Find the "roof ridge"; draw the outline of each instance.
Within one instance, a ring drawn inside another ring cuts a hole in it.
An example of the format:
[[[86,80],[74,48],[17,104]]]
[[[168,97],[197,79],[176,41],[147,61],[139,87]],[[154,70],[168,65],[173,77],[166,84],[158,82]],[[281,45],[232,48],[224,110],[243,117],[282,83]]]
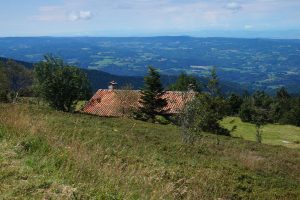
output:
[[[98,89],[98,91],[143,91],[141,90],[134,90],[124,89],[126,90],[118,89],[112,89],[114,90],[110,89]],[[176,93],[196,93],[198,92],[192,91],[178,91],[166,90],[163,92]]]

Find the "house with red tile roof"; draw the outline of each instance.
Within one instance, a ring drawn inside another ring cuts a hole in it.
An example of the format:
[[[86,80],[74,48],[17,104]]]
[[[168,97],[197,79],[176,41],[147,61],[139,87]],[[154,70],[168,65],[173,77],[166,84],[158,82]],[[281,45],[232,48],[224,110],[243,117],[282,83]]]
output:
[[[119,117],[126,116],[130,111],[138,109],[141,106],[139,102],[141,95],[141,90],[120,90],[116,89],[117,83],[113,81],[109,84],[109,89],[99,89],[84,107],[83,110],[84,113],[106,117]],[[165,115],[170,115],[179,114],[182,110],[186,104],[194,98],[196,93],[192,91],[188,92],[174,91],[166,91],[162,97],[167,100],[167,105],[163,109]]]

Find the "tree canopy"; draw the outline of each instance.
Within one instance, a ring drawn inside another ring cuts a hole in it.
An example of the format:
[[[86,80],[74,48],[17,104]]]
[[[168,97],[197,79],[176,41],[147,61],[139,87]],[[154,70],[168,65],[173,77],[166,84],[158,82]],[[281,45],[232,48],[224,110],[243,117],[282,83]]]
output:
[[[223,108],[227,105],[226,104],[225,100],[219,97],[213,97],[209,94],[203,93],[205,94],[199,94],[193,101],[189,103],[184,112],[182,117],[186,127],[187,128],[193,131],[200,132],[207,132],[216,134],[221,135],[225,135],[229,136],[230,132],[220,126],[219,121],[225,117],[226,113],[226,109]]]
[[[224,118],[228,110],[228,104],[223,97],[220,96],[218,85],[218,78],[215,69],[213,69],[208,85],[209,93],[205,93],[199,94],[186,106],[180,118],[181,128],[182,126],[183,139],[189,141],[189,142],[193,141],[193,137],[194,133],[208,132],[219,135],[223,135],[230,136],[230,131],[220,126],[219,121]]]
[[[62,60],[49,55],[45,56],[45,61],[40,62],[35,65],[34,73],[35,77],[35,90],[38,96],[42,98],[48,102],[50,106],[58,110],[69,112],[73,110],[76,103],[80,100],[84,100],[90,97],[91,93],[90,85],[86,74],[82,72],[79,68],[68,65],[62,61],[64,60]]]
[[[186,91],[193,90],[197,92],[199,92],[201,91],[201,87],[200,83],[197,79],[196,77],[185,74],[187,73],[182,72],[177,79],[175,83],[169,86],[169,90],[176,91]]]

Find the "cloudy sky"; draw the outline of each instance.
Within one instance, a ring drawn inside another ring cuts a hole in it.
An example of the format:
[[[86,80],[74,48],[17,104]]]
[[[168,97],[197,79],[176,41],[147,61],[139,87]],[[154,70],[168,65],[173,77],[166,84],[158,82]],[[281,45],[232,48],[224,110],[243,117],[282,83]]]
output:
[[[276,34],[282,37],[293,37],[291,35],[300,33],[300,0],[190,0],[42,0],[0,0],[0,36],[114,36],[140,36],[163,35],[183,35],[206,36],[241,36],[250,37],[254,34],[265,34],[276,37]]]

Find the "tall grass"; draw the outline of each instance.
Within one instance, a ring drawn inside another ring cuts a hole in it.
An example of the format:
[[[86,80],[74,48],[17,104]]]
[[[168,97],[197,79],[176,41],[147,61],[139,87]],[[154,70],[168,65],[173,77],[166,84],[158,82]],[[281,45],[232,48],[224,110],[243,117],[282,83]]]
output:
[[[202,138],[193,146],[186,145],[181,142],[179,129],[171,125],[163,126],[126,119],[112,119],[52,111],[46,108],[23,104],[19,105],[8,105],[0,104],[0,130],[6,129],[1,144],[8,145],[3,152],[14,150],[20,167],[28,174],[26,185],[13,181],[19,177],[12,174],[10,178],[2,178],[2,180],[15,185],[19,192],[15,194],[10,194],[13,189],[7,189],[2,192],[9,197],[22,197],[23,192],[27,198],[56,198],[67,199],[78,198],[88,199],[92,198],[99,199],[241,199],[296,199],[300,194],[300,181],[299,177],[300,171],[300,151],[292,149],[263,145],[232,138],[203,134]],[[19,174],[18,169],[10,173]],[[1,166],[1,170],[7,170]],[[13,156],[10,160],[15,160]]]

